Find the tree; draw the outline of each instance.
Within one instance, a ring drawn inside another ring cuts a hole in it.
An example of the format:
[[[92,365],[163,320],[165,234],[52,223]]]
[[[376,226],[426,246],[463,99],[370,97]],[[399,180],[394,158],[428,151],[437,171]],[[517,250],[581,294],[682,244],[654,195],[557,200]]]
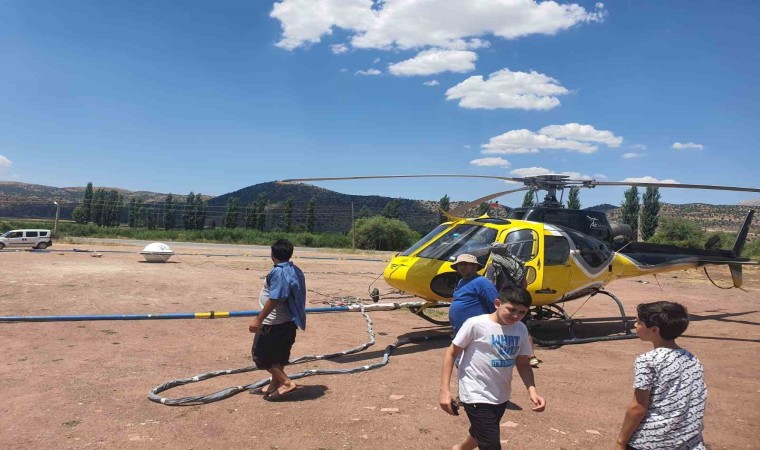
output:
[[[136,214],[135,227],[143,227],[148,226],[148,222],[147,213],[148,213],[144,204],[143,200],[138,199],[136,203]]]
[[[659,188],[657,187],[647,187],[647,188],[642,198],[642,206],[640,224],[641,239],[645,241],[650,239],[656,232],[658,225],[658,215],[661,208]]]
[[[252,202],[248,204],[245,210],[244,217],[245,229],[252,229],[256,227],[256,221],[258,210],[258,206],[257,202]]]
[[[530,190],[528,190],[525,194],[521,207],[531,207],[535,206],[534,197],[534,191]]]
[[[176,204],[173,196],[170,192],[165,199],[165,204],[163,226],[165,230],[170,230],[174,228],[176,224],[176,216],[175,214]]]
[[[316,197],[312,197],[307,207],[306,231],[313,234],[315,227],[315,217],[316,201]]]
[[[572,187],[569,192],[567,203],[567,208],[577,210],[581,209],[581,204],[579,198],[579,194],[580,188],[576,187]]]
[[[289,196],[284,203],[284,232],[292,232],[292,217],[294,202],[294,196]]]
[[[698,248],[703,248],[704,244],[704,233],[701,228],[697,223],[689,221],[681,217],[673,217],[669,218],[663,218],[655,234],[648,240],[653,243],[675,245],[683,247]]]
[[[439,201],[438,208],[439,206],[439,211],[440,211],[444,211],[448,212],[450,209],[450,199],[448,195],[446,193]],[[440,222],[444,222],[449,219],[441,212],[439,214],[439,216]]]
[[[622,208],[621,215],[621,219],[622,223],[628,224],[634,232],[634,236],[638,236],[638,227],[639,203],[639,196],[637,186],[633,186],[624,192],[624,200],[620,207]]]
[[[82,206],[78,206],[73,210],[72,214],[72,218],[76,223],[81,224],[86,224],[86,217],[85,208]]]
[[[199,193],[195,195],[193,211],[194,223],[194,229],[202,230],[205,226],[207,215],[207,202],[204,201],[201,194]]]
[[[239,216],[239,201],[237,197],[229,197],[227,204],[225,213],[222,220],[222,226],[226,228],[236,228]]]
[[[386,218],[393,219],[398,219],[399,217],[400,199],[391,199],[385,206],[382,211],[381,215]]]
[[[83,203],[84,223],[87,223],[92,220],[92,215],[91,210],[93,198],[93,187],[92,182],[88,182],[84,194]]]
[[[97,226],[102,226],[103,213],[105,202],[105,190],[98,188],[93,194],[91,206],[91,210],[90,221],[94,222]]]
[[[258,196],[257,202],[258,206],[257,210],[256,227],[259,231],[264,231],[266,227],[266,210],[268,203],[267,195],[266,192],[261,192]]]
[[[186,230],[190,230],[195,229],[195,195],[192,190],[190,192],[185,200],[185,206],[182,210],[182,225]]]
[[[128,210],[128,218],[127,223],[130,228],[137,228],[137,201],[134,197],[130,199]]]
[[[408,225],[400,220],[396,219],[390,219],[380,216],[363,219],[357,219],[355,226],[350,233],[355,233],[357,247],[363,249],[386,250],[402,250],[407,248],[419,239],[419,234],[410,229]]]
[[[371,214],[367,206],[365,204],[359,211],[357,219],[368,218],[372,215]]]
[[[486,202],[483,202],[478,206],[476,214],[477,216],[481,216],[489,213],[490,209],[490,203]]]

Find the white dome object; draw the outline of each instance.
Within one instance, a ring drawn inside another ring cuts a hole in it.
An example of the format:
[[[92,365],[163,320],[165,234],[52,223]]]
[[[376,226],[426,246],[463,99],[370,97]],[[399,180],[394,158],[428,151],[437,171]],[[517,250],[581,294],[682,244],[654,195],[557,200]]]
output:
[[[156,242],[150,244],[146,246],[140,254],[144,257],[147,262],[167,262],[174,253],[169,246],[163,243]]]

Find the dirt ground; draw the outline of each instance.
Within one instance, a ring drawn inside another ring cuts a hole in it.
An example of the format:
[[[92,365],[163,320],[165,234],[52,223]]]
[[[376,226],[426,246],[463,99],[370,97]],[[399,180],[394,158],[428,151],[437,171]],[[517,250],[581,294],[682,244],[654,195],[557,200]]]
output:
[[[437,406],[440,367],[446,341],[434,341],[400,347],[384,368],[350,375],[312,376],[298,381],[304,387],[286,401],[271,403],[245,392],[222,401],[198,406],[172,407],[148,401],[147,392],[163,382],[212,371],[250,366],[251,335],[246,331],[250,318],[203,320],[102,321],[34,323],[0,323],[0,347],[5,355],[0,371],[0,449],[122,448],[206,449],[211,448],[297,449],[449,448],[466,436],[467,418],[446,416]],[[270,264],[266,251],[185,248],[172,244],[178,254],[167,264],[143,263],[139,247],[60,244],[48,252],[6,251],[0,252],[0,316],[134,314],[245,310],[257,309],[258,292]],[[693,321],[680,343],[697,355],[705,366],[709,393],[705,435],[709,449],[757,449],[760,438],[760,378],[760,272],[748,269],[745,274],[746,291],[715,289],[700,272],[691,271],[617,282],[609,287],[624,303],[628,314],[634,314],[636,303],[670,298],[688,305]],[[531,413],[528,397],[515,374],[513,405],[502,420],[502,438],[507,449],[610,449],[632,395],[633,358],[651,347],[635,339],[537,350],[544,363],[536,370],[539,392],[549,401],[546,413]],[[323,302],[338,297],[367,297],[368,286],[382,273],[385,262],[349,260],[346,253],[297,251],[295,261],[307,273],[309,307],[326,306]],[[400,337],[448,333],[448,329],[430,325],[406,311],[371,312],[378,344],[358,354],[329,361],[319,361],[288,367],[290,373],[315,368],[349,368],[371,364],[381,358],[384,348]],[[309,314],[307,332],[299,333],[292,356],[329,353],[353,347],[367,341],[366,326],[358,313]],[[250,384],[266,377],[261,371],[221,377],[165,391],[162,395],[174,398],[212,393],[227,387]],[[584,305],[576,317],[612,314],[616,308],[605,298],[595,298]],[[731,282],[717,267],[710,272],[721,285]],[[584,303],[580,300],[565,305],[571,314]],[[373,284],[386,294],[389,287],[380,279]],[[366,259],[388,259],[389,254],[371,254]],[[97,253],[64,251],[73,249],[102,250]],[[380,301],[409,301],[388,296]],[[238,256],[205,256],[203,252]]]

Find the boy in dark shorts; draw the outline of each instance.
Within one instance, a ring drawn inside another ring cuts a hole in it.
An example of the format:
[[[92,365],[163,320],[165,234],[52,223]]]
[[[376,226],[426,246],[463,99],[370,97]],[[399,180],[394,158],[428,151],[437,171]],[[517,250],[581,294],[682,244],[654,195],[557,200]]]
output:
[[[702,435],[704,413],[707,395],[702,365],[694,355],[678,346],[675,341],[688,327],[688,313],[685,307],[677,303],[661,301],[638,305],[636,327],[639,339],[653,343],[653,350],[638,356],[635,363],[634,398],[627,410],[616,443],[616,450],[676,449],[681,450],[705,450]]]
[[[255,334],[252,347],[252,357],[257,368],[268,371],[272,375],[271,382],[264,392],[266,400],[277,400],[297,389],[297,385],[287,376],[283,369],[288,363],[292,346],[295,340],[297,327],[305,331],[306,316],[305,311],[306,285],[303,272],[290,261],[294,247],[289,241],[282,239],[275,242],[271,248],[271,256],[274,266],[267,276],[259,298],[261,311],[249,326],[249,331]]]
[[[463,442],[453,447],[457,450],[478,448],[482,450],[501,449],[499,424],[511,394],[512,368],[516,367],[521,379],[527,388],[535,412],[543,412],[546,402],[536,391],[533,372],[529,362],[531,351],[527,328],[521,321],[529,309],[531,302],[530,294],[524,288],[516,287],[502,290],[495,301],[496,311],[490,314],[478,315],[467,320],[456,335],[444,357],[440,390],[440,407],[449,414],[458,415],[450,390],[450,380],[455,360],[462,354],[458,369],[459,397],[470,422],[469,433]]]

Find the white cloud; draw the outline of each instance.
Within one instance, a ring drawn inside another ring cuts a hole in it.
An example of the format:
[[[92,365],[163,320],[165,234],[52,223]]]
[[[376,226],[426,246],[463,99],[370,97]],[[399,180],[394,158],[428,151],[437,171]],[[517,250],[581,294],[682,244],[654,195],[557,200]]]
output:
[[[330,46],[330,48],[333,54],[342,54],[348,52],[349,50],[348,46],[345,44],[335,44]]]
[[[647,149],[647,146],[643,144],[632,144],[634,145],[630,145],[629,148],[642,151]]]
[[[470,149],[471,147],[471,145],[467,144],[465,145],[464,146],[465,149]]]
[[[578,172],[555,172],[545,168],[541,167],[529,167],[527,168],[521,168],[512,170],[510,173],[518,177],[532,177],[542,175],[557,174],[564,175],[568,176],[570,180],[589,180],[593,179],[590,176],[582,174]]]
[[[678,150],[689,149],[693,149],[700,150],[704,149],[704,146],[700,144],[690,143],[692,142],[686,143],[675,142],[672,146],[672,148]]]
[[[470,109],[495,109],[499,108],[510,109],[539,110],[548,110],[560,105],[560,100],[555,96],[567,94],[569,91],[554,79],[543,74],[533,71],[529,73],[523,72],[513,72],[508,69],[504,69],[490,74],[489,80],[484,80],[483,76],[472,76],[446,91],[447,100],[460,99],[459,106]]]
[[[459,50],[429,49],[421,52],[413,58],[389,65],[388,68],[390,73],[398,76],[424,76],[446,72],[451,72],[460,73],[469,72],[475,69],[475,62],[477,59],[477,53],[470,51]]]
[[[270,16],[280,21],[283,36],[276,46],[289,50],[319,42],[323,36],[332,34],[333,29],[342,29],[349,33],[351,45],[356,48],[391,49],[410,49],[430,46],[454,49],[475,48],[486,45],[482,37],[490,35],[506,39],[513,39],[534,34],[552,35],[580,24],[603,21],[606,14],[605,6],[598,3],[592,12],[577,4],[560,4],[554,1],[516,0],[480,0],[476,2],[453,2],[449,0],[386,0],[382,1],[364,0],[283,0],[275,3]]]
[[[597,146],[581,142],[570,140],[557,139],[549,136],[538,134],[525,129],[513,130],[490,139],[489,143],[483,144],[481,153],[486,154],[515,154],[538,153],[541,149],[562,150],[575,151],[581,153],[592,153],[598,150]]]
[[[637,183],[662,183],[681,184],[677,181],[672,179],[659,180],[653,177],[649,176],[645,176],[643,177],[627,178],[623,180],[624,182]]]
[[[0,168],[7,168],[11,166],[12,164],[11,160],[2,155],[0,155]]]
[[[359,70],[355,72],[355,75],[373,76],[380,75],[382,72],[379,70],[372,68],[374,69],[363,70]]]
[[[550,125],[539,130],[539,133],[556,138],[568,139],[580,141],[586,141],[603,143],[610,147],[619,147],[623,141],[622,137],[615,136],[612,132],[604,130],[596,130],[592,125],[583,125],[576,123],[570,123],[563,125]]]
[[[423,85],[428,86],[436,86],[440,84],[437,80],[431,80],[423,83]]]
[[[599,179],[603,180],[608,178],[608,176],[604,174],[598,173],[596,174],[594,174],[593,178],[595,179]]]
[[[629,152],[630,153],[625,153],[621,155],[622,158],[627,159],[632,159],[639,158],[645,156],[643,153],[639,153]]]
[[[483,158],[470,161],[470,164],[483,167],[493,167],[491,166],[507,167],[512,166],[510,162],[500,157],[486,157],[488,158]]]

